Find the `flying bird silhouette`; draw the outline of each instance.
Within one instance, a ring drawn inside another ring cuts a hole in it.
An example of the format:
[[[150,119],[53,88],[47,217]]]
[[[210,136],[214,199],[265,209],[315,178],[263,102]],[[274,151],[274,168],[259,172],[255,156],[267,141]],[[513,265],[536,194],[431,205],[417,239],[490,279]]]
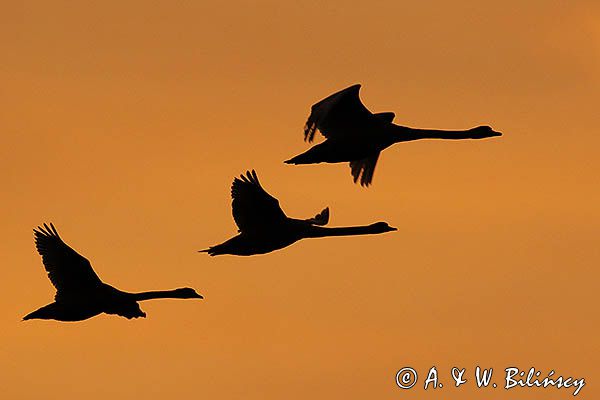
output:
[[[466,130],[441,130],[412,128],[396,125],[392,123],[395,116],[394,112],[372,113],[362,103],[359,96],[360,84],[356,84],[333,94],[313,105],[304,129],[304,139],[309,143],[313,141],[317,129],[327,140],[284,162],[288,164],[304,164],[349,162],[355,184],[360,178],[360,184],[365,187],[371,184],[376,164],[381,151],[396,143],[424,139],[480,139],[502,135],[488,126],[480,126]]]
[[[365,226],[341,227],[331,228],[323,227],[329,222],[329,209],[326,208],[314,217],[302,220],[287,217],[279,205],[279,201],[264,190],[254,170],[234,179],[231,189],[233,217],[239,229],[239,234],[222,243],[199,251],[206,252],[212,256],[226,254],[245,256],[268,253],[288,246],[301,239],[334,236],[343,236],[373,234],[378,234],[398,230],[383,222],[379,222]]]
[[[25,316],[22,320],[39,319],[52,319],[62,321],[79,321],[87,319],[102,313],[113,314],[128,318],[146,317],[145,313],[140,309],[138,301],[162,298],[178,298],[182,299],[195,298],[204,298],[191,288],[181,288],[173,290],[132,293],[121,291],[101,281],[92,268],[90,262],[66,244],[60,237],[53,224],[48,225],[44,224],[44,228],[40,227],[34,230],[35,243],[51,282],[56,288],[55,301]]]

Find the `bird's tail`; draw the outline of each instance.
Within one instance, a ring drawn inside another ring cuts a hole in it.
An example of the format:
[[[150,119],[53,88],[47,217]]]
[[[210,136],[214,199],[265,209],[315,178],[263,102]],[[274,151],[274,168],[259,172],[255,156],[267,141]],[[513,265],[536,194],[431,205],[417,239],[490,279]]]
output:
[[[330,146],[328,142],[324,142],[319,144],[312,147],[306,151],[288,160],[284,161],[284,163],[289,164],[311,164],[316,163],[327,162],[328,155],[332,152],[327,150]]]
[[[56,303],[51,303],[44,306],[28,314],[21,319],[24,321],[34,319],[55,319],[57,312],[57,308]]]
[[[305,164],[312,163],[307,159],[306,154],[307,153],[303,153],[292,158],[284,161],[284,163],[288,164],[292,164],[296,165],[301,164]]]
[[[327,140],[312,147],[306,151],[284,162],[288,164],[313,164],[325,162],[326,163],[333,163],[349,161],[347,151],[340,151],[338,147],[340,146],[333,141]]]
[[[213,256],[218,255],[225,254],[220,247],[220,245],[216,245],[218,246],[212,246],[206,249],[200,250],[197,252],[201,252],[208,253],[208,255]]]
[[[329,162],[328,158],[326,154],[324,154],[323,149],[317,146],[313,147],[307,151],[292,158],[288,160],[284,161],[284,163],[289,164],[296,164],[294,165],[303,164],[314,164],[324,162]]]
[[[37,311],[35,311],[33,312],[28,314],[21,319],[24,321],[32,319],[38,318],[36,314]]]

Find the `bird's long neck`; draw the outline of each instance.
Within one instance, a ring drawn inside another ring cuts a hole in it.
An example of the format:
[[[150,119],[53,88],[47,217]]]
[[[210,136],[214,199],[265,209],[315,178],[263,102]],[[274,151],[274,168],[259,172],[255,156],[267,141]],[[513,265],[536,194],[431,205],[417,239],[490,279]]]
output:
[[[305,237],[309,238],[313,238],[335,236],[347,236],[360,235],[380,233],[375,231],[374,230],[372,224],[367,226],[339,227],[326,227],[310,226]]]
[[[461,139],[480,139],[489,135],[483,135],[479,127],[466,130],[448,130],[426,129],[411,128],[397,125],[392,125],[391,130],[392,135],[395,141],[395,143],[422,139],[448,139],[452,140]]]
[[[140,301],[153,299],[168,298],[184,298],[179,291],[175,289],[176,290],[156,291],[150,291],[138,293],[130,293],[136,301]]]

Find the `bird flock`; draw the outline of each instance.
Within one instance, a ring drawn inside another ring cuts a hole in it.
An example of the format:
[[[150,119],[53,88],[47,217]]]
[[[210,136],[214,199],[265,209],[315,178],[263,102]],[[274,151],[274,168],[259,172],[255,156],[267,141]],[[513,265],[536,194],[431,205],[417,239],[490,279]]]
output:
[[[325,138],[323,142],[315,145],[305,152],[285,161],[288,165],[348,162],[354,182],[366,187],[372,184],[374,173],[381,151],[395,143],[424,139],[481,139],[502,135],[487,126],[480,126],[466,130],[442,130],[410,128],[394,124],[395,113],[391,112],[373,113],[364,106],[359,97],[360,84],[356,84],[331,95],[313,105],[304,129],[304,139],[311,144],[318,130]],[[22,320],[39,319],[65,321],[81,321],[103,313],[121,316],[128,319],[146,317],[138,302],[146,300],[165,298],[188,299],[203,299],[201,295],[191,288],[133,293],[122,291],[101,281],[88,260],[65,243],[52,223],[34,228],[35,245],[51,282],[56,289],[54,301],[26,315]],[[213,256],[224,255],[248,256],[267,253],[284,248],[302,239],[336,236],[349,236],[386,233],[397,230],[383,221],[364,226],[326,227],[329,221],[329,207],[311,218],[299,219],[288,217],[279,205],[279,201],[263,188],[256,172],[252,170],[234,179],[231,188],[233,218],[238,228],[238,234],[224,242],[199,251]]]

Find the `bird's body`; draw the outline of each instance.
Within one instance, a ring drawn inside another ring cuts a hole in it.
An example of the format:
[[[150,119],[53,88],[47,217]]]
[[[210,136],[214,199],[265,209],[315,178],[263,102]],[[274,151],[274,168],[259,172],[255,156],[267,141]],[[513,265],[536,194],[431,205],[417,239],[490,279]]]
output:
[[[79,291],[67,295],[57,296],[54,302],[47,305],[27,315],[24,319],[53,319],[61,321],[78,321],[87,319],[102,313],[121,315],[127,318],[132,318],[145,317],[146,315],[140,308],[132,293],[123,292],[109,285],[103,283],[97,287]]]
[[[297,230],[293,229],[285,223],[280,225],[272,226],[272,231],[249,233],[245,233],[241,232],[235,236],[218,245],[210,247],[207,252],[211,255],[232,254],[230,255],[246,256],[258,254],[264,254],[284,248],[294,243],[302,238]]]
[[[98,301],[87,301],[84,299],[79,299],[76,301],[68,301],[54,302],[42,307],[37,310],[30,313],[23,318],[23,320],[38,319],[49,319],[67,322],[72,322],[85,320],[100,314],[104,312],[104,308]]]
[[[312,142],[318,129],[327,140],[284,162],[290,164],[305,164],[349,162],[354,182],[360,181],[361,185],[366,186],[371,184],[375,168],[380,152],[396,143],[424,139],[479,139],[502,135],[485,125],[466,130],[440,130],[411,128],[393,124],[394,112],[372,113],[361,103],[359,96],[360,85],[353,85],[330,96],[313,105],[304,130],[305,141]]]
[[[54,302],[40,308],[25,316],[23,320],[36,319],[51,319],[61,321],[81,321],[103,313],[119,315],[128,318],[146,317],[145,313],[140,309],[138,301],[156,298],[203,298],[191,288],[183,288],[172,290],[135,293],[125,292],[115,288],[101,281],[93,270],[89,261],[63,242],[53,225],[48,226],[44,223],[44,228],[39,227],[34,231],[37,250],[40,254],[49,277],[57,291]]]
[[[299,240],[307,238],[372,234],[377,234],[396,230],[384,222],[364,226],[332,228],[324,227],[328,222],[329,216],[328,207],[312,218],[304,220],[287,217],[279,205],[278,200],[271,196],[262,188],[255,172],[253,171],[234,179],[232,187],[232,207],[234,219],[239,227],[239,234],[220,244],[201,250],[212,256],[226,254],[245,256],[268,253],[288,246]]]
[[[329,139],[315,145],[305,152],[287,161],[288,164],[302,164],[333,163],[348,162],[352,160],[362,160],[376,155],[381,151],[393,144],[383,139],[377,141],[369,140],[362,138],[351,138],[347,140]]]

